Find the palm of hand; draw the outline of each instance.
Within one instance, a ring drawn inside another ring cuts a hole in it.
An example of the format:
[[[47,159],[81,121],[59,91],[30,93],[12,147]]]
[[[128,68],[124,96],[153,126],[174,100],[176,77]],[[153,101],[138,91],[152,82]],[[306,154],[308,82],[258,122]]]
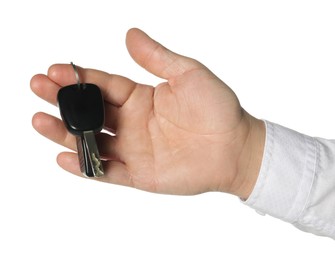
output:
[[[129,185],[142,189],[162,193],[185,194],[194,194],[212,190],[228,189],[234,179],[236,172],[237,156],[239,148],[235,143],[238,134],[245,134],[237,131],[242,120],[243,112],[236,97],[228,87],[205,68],[200,68],[171,79],[167,82],[161,84],[155,88],[138,85],[128,100],[122,107],[120,113],[121,117],[118,122],[117,137],[119,144],[117,148],[123,156],[121,160],[125,163],[129,180]]]

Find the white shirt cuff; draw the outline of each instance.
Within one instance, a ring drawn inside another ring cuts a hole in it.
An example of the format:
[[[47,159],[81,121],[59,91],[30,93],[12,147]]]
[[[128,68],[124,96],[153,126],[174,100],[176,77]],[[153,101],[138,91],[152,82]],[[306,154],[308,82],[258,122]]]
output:
[[[316,142],[314,138],[298,133],[294,131],[273,123],[265,121],[266,127],[266,139],[263,160],[258,179],[254,188],[250,196],[244,203],[259,212],[264,214],[268,214],[275,217],[294,224],[299,218],[306,206],[312,188],[315,172],[317,157],[317,151]]]

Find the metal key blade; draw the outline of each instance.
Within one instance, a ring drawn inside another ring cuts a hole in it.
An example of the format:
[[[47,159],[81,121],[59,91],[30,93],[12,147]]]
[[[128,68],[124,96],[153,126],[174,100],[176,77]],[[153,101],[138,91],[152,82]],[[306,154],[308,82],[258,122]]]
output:
[[[80,169],[83,174],[87,177],[89,177],[86,173],[86,169],[88,169],[91,167],[86,166],[87,163],[85,159],[86,158],[88,157],[84,155],[83,142],[84,141],[83,137],[77,136],[76,135],[76,140],[78,156],[80,165]],[[94,176],[89,176],[92,177]]]
[[[80,166],[81,171],[85,177],[95,177],[93,170],[92,163],[91,163],[88,151],[88,149],[86,148],[84,136],[78,136],[76,137],[77,145],[78,155]]]
[[[102,166],[98,149],[96,142],[95,135],[93,131],[86,131],[84,132],[83,132],[82,136],[77,138],[78,155],[79,157],[80,164],[81,170],[86,177],[100,177],[104,175],[104,172]]]

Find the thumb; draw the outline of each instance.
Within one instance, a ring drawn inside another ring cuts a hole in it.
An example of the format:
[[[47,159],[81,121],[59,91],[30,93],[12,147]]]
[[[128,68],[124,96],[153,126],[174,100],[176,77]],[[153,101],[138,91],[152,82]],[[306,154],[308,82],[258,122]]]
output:
[[[188,71],[199,68],[203,67],[203,65],[195,60],[175,53],[169,50],[157,42],[152,39],[146,34],[142,31],[136,28],[133,28],[128,31],[126,39],[126,44],[129,52],[132,58],[141,66],[151,73],[157,76],[168,80],[173,77],[181,75]]]

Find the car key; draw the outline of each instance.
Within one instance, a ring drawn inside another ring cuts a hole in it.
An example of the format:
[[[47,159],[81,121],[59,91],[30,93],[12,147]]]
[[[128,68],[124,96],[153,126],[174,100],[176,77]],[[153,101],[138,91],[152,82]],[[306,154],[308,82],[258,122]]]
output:
[[[100,177],[104,175],[104,173],[95,137],[95,134],[102,130],[104,123],[104,104],[101,92],[98,86],[90,83],[80,83],[78,72],[75,65],[71,63],[74,69],[77,80],[77,84],[66,86],[61,88],[58,93],[57,98],[61,116],[68,131],[72,134],[76,136],[78,155],[82,173],[87,177]]]

